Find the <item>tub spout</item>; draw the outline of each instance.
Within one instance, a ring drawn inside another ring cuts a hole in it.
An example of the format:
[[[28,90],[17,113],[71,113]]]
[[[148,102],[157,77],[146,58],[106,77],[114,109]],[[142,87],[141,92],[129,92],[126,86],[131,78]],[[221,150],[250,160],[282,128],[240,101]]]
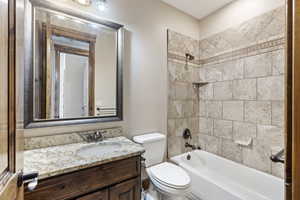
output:
[[[187,141],[185,144],[185,148],[191,148],[193,150],[200,150],[202,149],[198,146],[189,144]]]

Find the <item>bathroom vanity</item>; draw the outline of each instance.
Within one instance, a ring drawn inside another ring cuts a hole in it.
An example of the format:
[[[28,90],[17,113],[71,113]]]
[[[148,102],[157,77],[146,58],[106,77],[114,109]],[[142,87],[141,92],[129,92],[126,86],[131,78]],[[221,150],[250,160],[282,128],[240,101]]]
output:
[[[25,200],[51,200],[55,199],[59,200],[65,199],[88,200],[136,200],[140,199],[141,190],[140,189],[140,156],[136,156],[130,158],[109,163],[90,168],[85,169],[61,175],[48,178],[40,181],[37,188],[31,192],[25,189]]]
[[[29,150],[24,152],[25,164],[24,173],[39,172],[39,181],[37,187],[31,192],[25,184],[25,200],[62,200],[66,199],[87,200],[139,200],[141,193],[141,154],[145,151],[140,145],[136,144],[124,137],[116,137],[112,138],[108,138],[100,142],[88,143],[84,142],[36,149]]]

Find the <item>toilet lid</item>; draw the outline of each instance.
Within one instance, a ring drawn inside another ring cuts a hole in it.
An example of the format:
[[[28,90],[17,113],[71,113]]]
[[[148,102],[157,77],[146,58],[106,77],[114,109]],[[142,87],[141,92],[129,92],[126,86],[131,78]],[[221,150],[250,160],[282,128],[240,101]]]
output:
[[[191,180],[188,174],[181,168],[173,164],[167,162],[154,166],[149,169],[153,178],[154,178],[159,182],[165,185],[175,188],[185,188],[190,185]]]

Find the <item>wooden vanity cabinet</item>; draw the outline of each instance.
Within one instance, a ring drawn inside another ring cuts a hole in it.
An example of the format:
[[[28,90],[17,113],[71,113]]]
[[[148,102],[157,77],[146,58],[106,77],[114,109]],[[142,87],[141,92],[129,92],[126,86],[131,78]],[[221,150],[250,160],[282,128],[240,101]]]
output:
[[[25,185],[25,200],[140,200],[141,194],[141,183],[140,185],[141,173],[140,156],[130,158],[113,162],[82,170],[45,179],[40,181],[37,187],[34,191],[28,191]]]

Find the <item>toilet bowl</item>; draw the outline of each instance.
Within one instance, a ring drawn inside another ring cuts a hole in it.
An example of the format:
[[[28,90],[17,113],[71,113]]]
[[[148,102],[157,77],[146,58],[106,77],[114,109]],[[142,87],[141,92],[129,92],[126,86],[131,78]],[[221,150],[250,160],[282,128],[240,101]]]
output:
[[[177,166],[171,163],[165,162],[160,164],[146,169],[146,170],[151,181],[156,189],[162,194],[167,197],[168,197],[172,198],[181,196],[182,197],[189,193],[190,186],[191,180],[187,173],[184,170]]]
[[[187,173],[183,169],[176,165],[168,162],[162,162],[165,151],[166,143],[166,137],[159,133],[153,133],[134,137],[133,140],[138,143],[144,146],[145,150],[145,154],[143,155],[145,159],[146,171],[152,184],[157,192],[161,195],[163,200],[182,200],[185,196],[189,194],[190,190],[191,179]]]

